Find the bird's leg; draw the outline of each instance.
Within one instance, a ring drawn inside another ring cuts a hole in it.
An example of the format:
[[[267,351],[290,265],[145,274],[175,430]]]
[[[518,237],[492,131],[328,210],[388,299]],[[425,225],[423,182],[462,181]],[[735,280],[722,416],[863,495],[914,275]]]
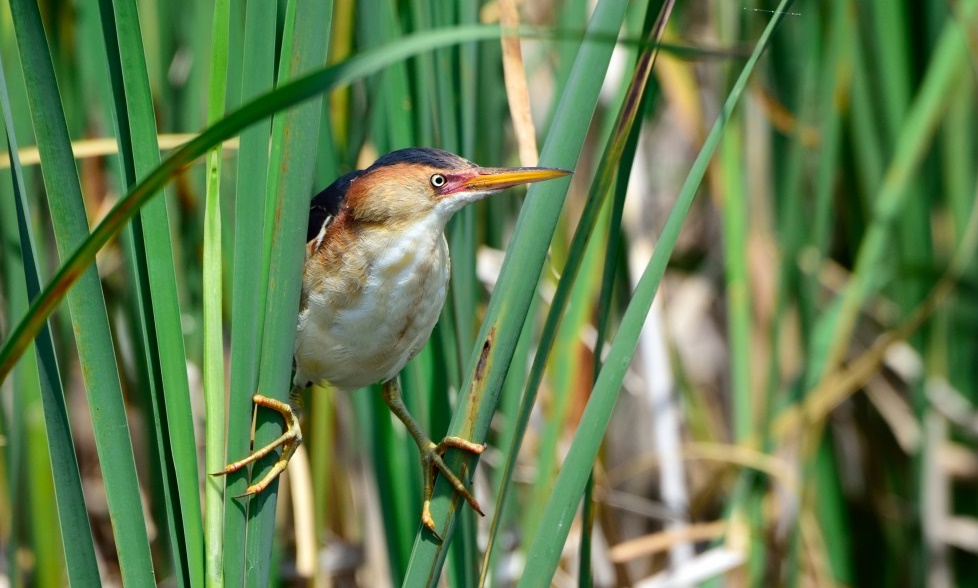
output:
[[[247,457],[227,465],[223,471],[215,473],[214,475],[225,475],[236,471],[268,455],[278,448],[282,447],[282,453],[269,471],[256,483],[249,486],[241,496],[254,495],[261,492],[277,477],[285,470],[289,462],[302,440],[302,436],[297,414],[291,405],[256,393],[252,399],[256,407],[265,407],[280,413],[286,423],[286,432],[270,443],[254,451]],[[297,400],[299,389],[294,389],[291,396],[293,401]]]
[[[484,516],[479,504],[462,482],[443,461],[442,456],[448,448],[453,447],[479,455],[487,448],[484,444],[478,444],[459,437],[447,436],[439,443],[434,443],[422,430],[410,414],[402,399],[399,381],[395,378],[383,384],[383,398],[390,410],[404,425],[419,447],[424,475],[424,497],[422,513],[422,523],[436,535],[435,525],[430,513],[430,504],[434,486],[435,471],[440,471],[459,494],[464,497],[473,510]]]

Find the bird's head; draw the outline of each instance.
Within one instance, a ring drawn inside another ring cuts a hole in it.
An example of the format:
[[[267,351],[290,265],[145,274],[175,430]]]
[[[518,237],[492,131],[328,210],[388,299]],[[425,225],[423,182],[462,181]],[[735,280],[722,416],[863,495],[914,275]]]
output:
[[[444,223],[465,205],[510,187],[561,177],[572,173],[561,169],[528,167],[516,168],[492,168],[480,167],[465,159],[446,151],[428,148],[410,148],[392,152],[382,157],[367,169],[342,177],[321,196],[332,190],[337,214],[341,208],[356,221],[389,225],[409,224],[434,217]],[[310,227],[310,234],[320,229],[312,221]]]

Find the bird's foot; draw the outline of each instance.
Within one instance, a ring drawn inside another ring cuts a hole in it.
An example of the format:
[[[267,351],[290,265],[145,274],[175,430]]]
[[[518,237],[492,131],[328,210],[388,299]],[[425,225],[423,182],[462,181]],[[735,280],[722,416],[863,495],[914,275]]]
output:
[[[384,383],[382,387],[384,401],[393,413],[405,426],[408,432],[416,442],[420,451],[424,478],[424,498],[422,512],[422,524],[439,538],[430,510],[430,504],[433,491],[436,471],[440,472],[475,511],[484,516],[479,504],[456,474],[446,465],[442,457],[448,448],[457,448],[479,456],[487,446],[454,436],[445,437],[440,443],[435,443],[425,434],[404,405],[398,380],[395,378]]]
[[[448,448],[457,448],[478,455],[482,453],[487,447],[483,444],[478,444],[459,437],[447,436],[438,445],[428,439],[424,446],[419,444],[421,455],[422,467],[425,475],[424,498],[422,513],[422,522],[433,534],[438,535],[435,529],[435,524],[430,512],[430,504],[433,491],[436,470],[440,472],[459,494],[467,501],[471,508],[481,515],[485,516],[478,502],[460,479],[445,463],[442,457]]]
[[[285,470],[289,462],[302,440],[302,436],[298,418],[290,406],[286,403],[258,394],[254,394],[253,399],[254,405],[265,407],[280,413],[285,421],[287,427],[285,433],[273,441],[242,459],[234,462],[226,466],[223,471],[217,472],[211,475],[226,475],[237,471],[268,455],[281,446],[282,452],[278,459],[269,471],[256,483],[250,485],[240,497],[258,494],[267,488],[269,484]]]

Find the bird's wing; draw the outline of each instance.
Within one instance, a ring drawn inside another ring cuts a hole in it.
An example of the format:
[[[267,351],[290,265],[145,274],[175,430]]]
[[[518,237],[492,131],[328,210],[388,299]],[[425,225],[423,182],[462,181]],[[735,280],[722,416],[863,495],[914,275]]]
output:
[[[311,201],[306,243],[321,239],[329,224],[338,214],[346,198],[350,184],[364,172],[362,171],[354,171],[337,179],[328,187],[314,197]]]

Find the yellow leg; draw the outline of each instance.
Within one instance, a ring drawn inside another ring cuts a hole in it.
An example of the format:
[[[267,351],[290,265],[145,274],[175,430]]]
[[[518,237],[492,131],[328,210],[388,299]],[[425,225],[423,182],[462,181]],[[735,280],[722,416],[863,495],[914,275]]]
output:
[[[436,471],[440,472],[475,511],[484,516],[479,504],[462,482],[443,461],[442,457],[447,449],[452,447],[480,455],[487,447],[483,444],[479,444],[457,437],[447,436],[437,445],[424,433],[408,411],[402,400],[400,387],[397,378],[383,384],[383,397],[390,410],[404,425],[419,447],[424,475],[424,499],[422,513],[422,522],[430,530],[437,535],[434,522],[430,512],[430,505]]]
[[[280,413],[285,421],[287,427],[286,432],[275,440],[245,457],[226,466],[224,470],[212,475],[224,475],[237,471],[250,464],[268,455],[281,446],[282,452],[279,458],[265,476],[256,483],[249,486],[241,496],[253,495],[261,492],[278,476],[285,470],[291,458],[302,440],[298,418],[290,405],[277,400],[258,394],[254,394],[253,399],[254,405],[268,408]]]

